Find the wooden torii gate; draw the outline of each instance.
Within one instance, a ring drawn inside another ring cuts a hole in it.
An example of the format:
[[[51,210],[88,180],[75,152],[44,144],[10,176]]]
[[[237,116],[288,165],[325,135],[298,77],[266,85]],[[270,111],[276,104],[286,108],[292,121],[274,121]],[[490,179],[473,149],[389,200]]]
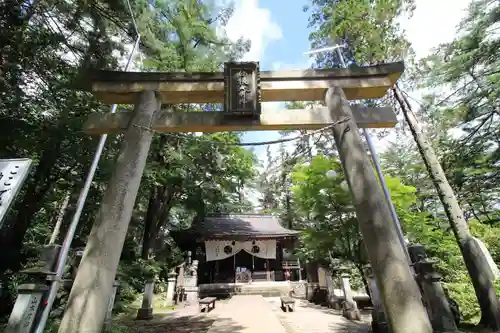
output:
[[[380,291],[384,308],[393,333],[431,333],[432,329],[417,286],[410,271],[387,205],[384,199],[358,131],[358,127],[373,128],[394,127],[397,121],[391,108],[374,108],[349,105],[348,100],[381,98],[393,86],[404,70],[402,62],[359,68],[260,72],[258,63],[227,63],[222,73],[138,73],[101,71],[90,74],[87,87],[99,101],[111,104],[135,104],[134,112],[119,111],[115,114],[93,114],[85,124],[84,129],[88,134],[125,133],[113,175],[105,192],[70,294],[67,308],[58,333],[100,333],[104,319],[122,249],[154,131],[163,132],[204,132],[268,130],[317,129],[336,123],[332,130],[352,196],[369,257]],[[327,106],[312,109],[275,111],[261,108],[261,101],[324,101]],[[224,103],[224,110],[219,112],[173,112],[161,109],[160,105],[181,103]]]

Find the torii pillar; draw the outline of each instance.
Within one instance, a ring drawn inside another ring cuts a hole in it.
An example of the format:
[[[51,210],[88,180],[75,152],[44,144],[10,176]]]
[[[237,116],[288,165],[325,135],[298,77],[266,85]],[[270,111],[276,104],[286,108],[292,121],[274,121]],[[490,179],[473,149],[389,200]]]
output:
[[[384,200],[382,193],[359,133],[358,127],[353,119],[353,115],[342,88],[336,87],[327,89],[325,100],[327,106],[333,119],[338,121],[347,118],[352,118],[348,121],[341,123],[333,127],[333,134],[355,207],[359,225],[380,293],[386,316],[392,333],[432,333],[433,331],[416,282],[409,267],[404,251],[398,237],[388,206]]]
[[[78,269],[68,300],[68,304],[58,331],[60,333],[98,333],[102,332],[103,327],[119,261],[138,191],[152,139],[153,133],[147,129],[160,105],[154,91],[144,91],[137,95],[137,100],[131,121],[125,131],[119,155],[116,161],[115,170],[106,189]]]

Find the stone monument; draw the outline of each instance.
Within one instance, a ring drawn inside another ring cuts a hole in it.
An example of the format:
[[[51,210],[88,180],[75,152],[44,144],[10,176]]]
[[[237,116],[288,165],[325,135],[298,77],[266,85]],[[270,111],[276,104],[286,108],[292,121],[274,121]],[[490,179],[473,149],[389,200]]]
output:
[[[435,267],[436,261],[428,259],[426,256],[424,245],[416,244],[408,247],[411,259],[414,265],[416,274],[416,278],[421,288],[431,323],[435,332],[458,332],[454,317],[440,281],[442,276],[436,272]]]
[[[385,315],[382,302],[381,303],[380,294],[373,273],[373,271],[370,264],[366,264],[364,268],[365,272],[365,276],[370,294],[371,301],[373,306],[372,315],[372,321],[371,325],[373,333],[388,333],[390,332],[388,324]]]
[[[136,320],[149,320],[153,319],[153,304],[154,288],[154,284],[155,278],[148,278],[145,283],[143,298],[141,306],[138,310]]]
[[[342,308],[342,315],[346,318],[350,320],[360,320],[361,318],[359,310],[357,304],[354,300],[352,290],[350,285],[349,276],[345,268],[341,268],[341,282],[342,288],[344,295],[344,300]]]
[[[188,274],[185,275],[184,280],[184,291],[186,295],[186,301],[187,305],[193,305],[198,303],[199,295],[199,289],[197,285],[197,278],[198,260],[193,260],[191,265],[188,268]]]

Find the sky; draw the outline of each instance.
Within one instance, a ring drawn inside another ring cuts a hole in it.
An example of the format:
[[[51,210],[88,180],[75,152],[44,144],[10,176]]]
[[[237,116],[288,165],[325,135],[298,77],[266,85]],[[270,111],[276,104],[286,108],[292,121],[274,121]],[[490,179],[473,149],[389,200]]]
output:
[[[252,41],[252,47],[242,60],[249,61],[259,61],[261,70],[272,70],[303,69],[309,67],[310,59],[303,53],[309,50],[310,45],[308,38],[311,29],[307,27],[308,23],[309,13],[303,11],[303,7],[308,4],[310,0],[289,0],[285,6],[282,1],[272,0],[235,0],[236,8],[233,17],[228,21],[227,31],[228,37],[235,40],[242,36]],[[416,0],[416,9],[411,19],[401,18],[400,22],[418,58],[428,55],[432,49],[442,43],[450,41],[454,38],[457,26],[466,13],[466,9],[471,0]],[[280,139],[278,132],[272,131],[246,132],[243,137],[243,142],[256,142]],[[265,161],[266,146],[254,147],[255,152],[260,160]],[[377,152],[383,150],[387,142],[380,142],[374,138],[376,142]],[[418,100],[421,95],[419,91],[409,93],[412,97]],[[268,103],[276,108],[282,107],[283,103]],[[273,145],[270,150],[276,151],[278,145]],[[391,141],[390,136],[384,140]]]

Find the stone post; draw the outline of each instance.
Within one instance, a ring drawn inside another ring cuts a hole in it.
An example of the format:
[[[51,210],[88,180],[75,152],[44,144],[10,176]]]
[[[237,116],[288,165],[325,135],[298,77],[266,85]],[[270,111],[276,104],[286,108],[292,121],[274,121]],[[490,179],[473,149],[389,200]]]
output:
[[[170,306],[174,304],[174,300],[176,284],[176,279],[177,273],[173,269],[168,275],[167,285],[166,298],[166,305]]]
[[[45,294],[49,289],[48,285],[40,284],[23,284],[18,287],[18,296],[15,303],[6,328],[5,333],[31,333],[36,318],[40,308],[41,302]]]
[[[380,299],[380,294],[377,287],[376,282],[371,265],[367,264],[364,268],[365,272],[365,276],[370,294],[371,301],[373,305],[372,316],[372,329],[373,333],[389,333],[389,329],[387,321],[385,317],[383,306]]]
[[[414,264],[427,256],[426,251],[424,246],[420,244],[415,244],[408,246],[408,253],[409,253],[412,264]]]
[[[185,262],[179,266],[179,272],[177,276],[177,281],[176,281],[174,297],[175,301],[175,304],[182,303],[184,300],[184,294],[185,296],[184,287],[184,281],[186,274],[186,264]]]
[[[60,245],[53,244],[51,245],[47,245],[42,248],[40,252],[40,257],[36,264],[31,268],[24,270],[21,272],[28,275],[38,282],[44,281],[47,276],[52,276],[56,274],[55,269],[56,264],[59,254],[61,247]]]
[[[305,265],[306,275],[306,298],[309,302],[313,302],[315,294],[315,290],[319,289],[319,285],[318,280],[319,282],[318,273],[318,266],[316,262],[312,262],[308,261]]]
[[[74,333],[78,332],[93,333],[101,333],[110,297],[113,291],[113,285],[124,242],[128,228],[152,139],[154,133],[148,129],[160,104],[153,91],[144,91],[139,93],[131,121],[124,133],[120,152],[117,158],[115,169],[104,195],[91,232],[75,279],[69,296],[68,303],[59,328],[59,333]]]
[[[360,229],[379,289],[382,302],[391,330],[398,333],[432,333],[432,328],[426,310],[422,302],[418,287],[413,277],[391,216],[388,205],[385,201],[355,121],[349,104],[342,89],[337,87],[332,87],[327,90],[325,101],[333,119],[339,121],[348,120],[333,127],[333,132],[335,140],[356,211]]]
[[[360,320],[361,318],[357,305],[353,298],[352,290],[350,285],[349,276],[346,270],[342,268],[341,273],[341,282],[342,288],[344,295],[344,300],[342,308],[342,315],[346,318],[350,320]]]
[[[431,322],[435,332],[457,332],[457,328],[454,317],[444,291],[441,284],[441,275],[437,273],[434,266],[436,262],[425,257],[425,248],[419,244],[409,246],[409,251],[411,254],[412,261],[416,260],[414,263],[417,280],[421,287]]]
[[[27,284],[23,284],[18,287],[18,295],[7,325],[6,332],[12,333],[31,332],[32,327],[36,327],[39,317],[42,304],[46,299],[49,288],[47,281],[53,281],[56,274],[55,268],[61,247],[60,245],[51,244],[45,246],[41,249],[40,258],[36,264],[31,268],[20,271],[28,276],[32,283]]]
[[[77,248],[79,249],[75,249],[75,252],[74,259],[71,266],[71,274],[73,281],[76,277],[76,275],[78,271],[78,268],[81,262],[82,257],[84,252],[82,248]]]
[[[142,308],[138,309],[136,320],[149,320],[153,319],[153,309],[154,283],[154,278],[146,280],[144,291],[142,303],[141,307]]]
[[[198,260],[193,260],[191,265],[188,269],[189,273],[185,275],[184,280],[184,286],[185,290],[184,291],[186,295],[186,301],[187,305],[193,305],[198,303],[199,295],[199,290],[197,282],[197,276]]]
[[[110,298],[108,305],[108,307],[105,319],[104,327],[105,327],[104,331],[106,331],[110,329],[112,318],[112,314],[114,307],[117,290],[119,286],[119,282],[115,280],[113,284],[113,292]]]

